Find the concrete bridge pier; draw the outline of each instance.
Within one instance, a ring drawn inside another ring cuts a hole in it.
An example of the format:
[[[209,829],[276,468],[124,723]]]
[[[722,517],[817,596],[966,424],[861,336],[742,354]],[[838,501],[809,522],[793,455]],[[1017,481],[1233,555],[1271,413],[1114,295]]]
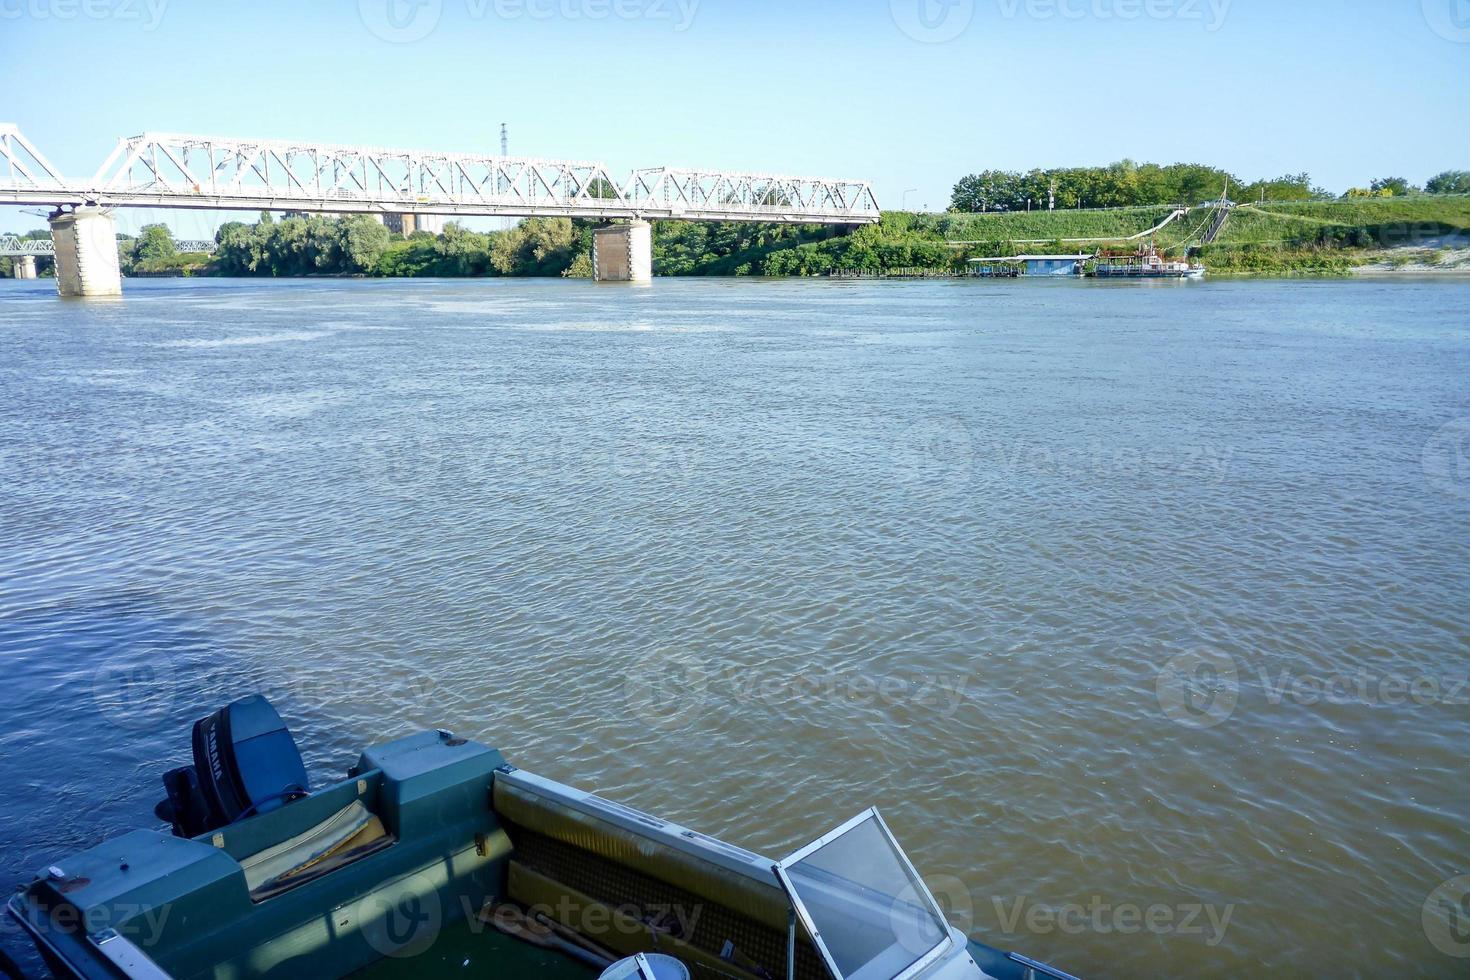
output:
[[[35,257],[30,255],[13,256],[13,278],[32,280],[37,279],[37,269]]]
[[[95,207],[79,206],[74,211],[54,214],[50,220],[55,252],[55,274],[59,296],[64,297],[121,296],[121,280],[115,222],[108,211]]]
[[[594,277],[597,281],[616,282],[649,283],[652,279],[652,248],[651,225],[646,221],[636,219],[626,223],[610,225],[595,230],[593,238],[593,257]]]

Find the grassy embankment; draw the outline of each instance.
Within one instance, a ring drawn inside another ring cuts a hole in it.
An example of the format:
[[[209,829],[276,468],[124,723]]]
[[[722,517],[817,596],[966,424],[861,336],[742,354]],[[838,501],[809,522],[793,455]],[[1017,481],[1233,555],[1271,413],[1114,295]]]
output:
[[[1416,196],[1392,199],[1281,203],[1236,208],[1216,243],[1193,252],[1218,274],[1267,275],[1347,275],[1366,266],[1433,270],[1457,266],[1470,268],[1470,196]],[[1173,208],[1153,207],[1094,211],[926,215],[889,212],[881,223],[826,242],[802,244],[762,258],[761,270],[769,274],[821,274],[838,268],[878,272],[904,267],[939,268],[975,257],[1084,252],[1100,248],[1131,249],[1141,242],[1132,238],[1164,221]],[[1216,211],[1205,207],[1173,222],[1153,236],[1160,248],[1176,256],[1196,247]]]
[[[1216,243],[1198,250],[1198,255],[1213,271],[1221,274],[1344,275],[1371,264],[1436,268],[1466,261],[1454,251],[1470,249],[1470,196],[1425,196],[1389,199],[1280,203],[1236,208]],[[922,216],[919,224],[941,233],[946,223],[964,228],[964,240],[984,242],[989,254],[1002,255],[1055,248],[1060,251],[1088,250],[1102,244],[1068,242],[1063,240],[1117,236],[1117,240],[1102,247],[1129,247],[1125,239],[1157,224],[1169,209],[1138,209],[1129,211],[975,215]],[[1161,248],[1178,255],[1199,243],[1199,233],[1214,215],[1214,209],[1197,209],[1162,230],[1154,237]]]

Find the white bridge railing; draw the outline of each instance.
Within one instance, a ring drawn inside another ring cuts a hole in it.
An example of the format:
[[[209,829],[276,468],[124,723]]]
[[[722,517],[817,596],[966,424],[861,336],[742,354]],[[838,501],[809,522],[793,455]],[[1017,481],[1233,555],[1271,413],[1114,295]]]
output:
[[[864,224],[879,221],[881,211],[868,181],[664,168],[638,170],[619,183],[602,163],[428,152],[270,140],[248,140],[153,133],[122,139],[89,181],[64,180],[14,125],[0,124],[0,204],[79,204],[241,210],[290,210],[333,213],[418,213],[448,215],[560,216],[598,218],[680,218],[690,220],[841,224]]]

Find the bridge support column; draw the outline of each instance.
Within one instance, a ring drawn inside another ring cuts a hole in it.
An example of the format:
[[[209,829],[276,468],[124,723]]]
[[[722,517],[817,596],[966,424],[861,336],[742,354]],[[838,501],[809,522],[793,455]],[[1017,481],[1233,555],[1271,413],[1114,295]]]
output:
[[[59,295],[65,297],[118,296],[122,291],[115,223],[109,213],[94,207],[78,207],[74,211],[53,216],[50,221],[55,251],[55,274]]]
[[[32,280],[37,279],[37,269],[34,255],[22,255],[13,257],[13,272],[14,278]]]
[[[634,220],[627,223],[608,226],[594,230],[593,245],[594,277],[597,281],[647,283],[652,281],[652,248],[651,225],[644,220]]]

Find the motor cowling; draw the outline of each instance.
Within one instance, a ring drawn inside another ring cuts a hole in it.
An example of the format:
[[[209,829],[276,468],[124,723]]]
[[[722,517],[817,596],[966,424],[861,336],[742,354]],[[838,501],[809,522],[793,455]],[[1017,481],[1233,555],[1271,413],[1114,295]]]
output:
[[[297,745],[283,719],[267,699],[256,694],[234,702],[195,723],[192,734],[193,765],[171,770],[162,777],[167,796],[155,809],[157,816],[171,823],[176,836],[195,837],[255,814],[268,812],[309,794],[308,777]]]

